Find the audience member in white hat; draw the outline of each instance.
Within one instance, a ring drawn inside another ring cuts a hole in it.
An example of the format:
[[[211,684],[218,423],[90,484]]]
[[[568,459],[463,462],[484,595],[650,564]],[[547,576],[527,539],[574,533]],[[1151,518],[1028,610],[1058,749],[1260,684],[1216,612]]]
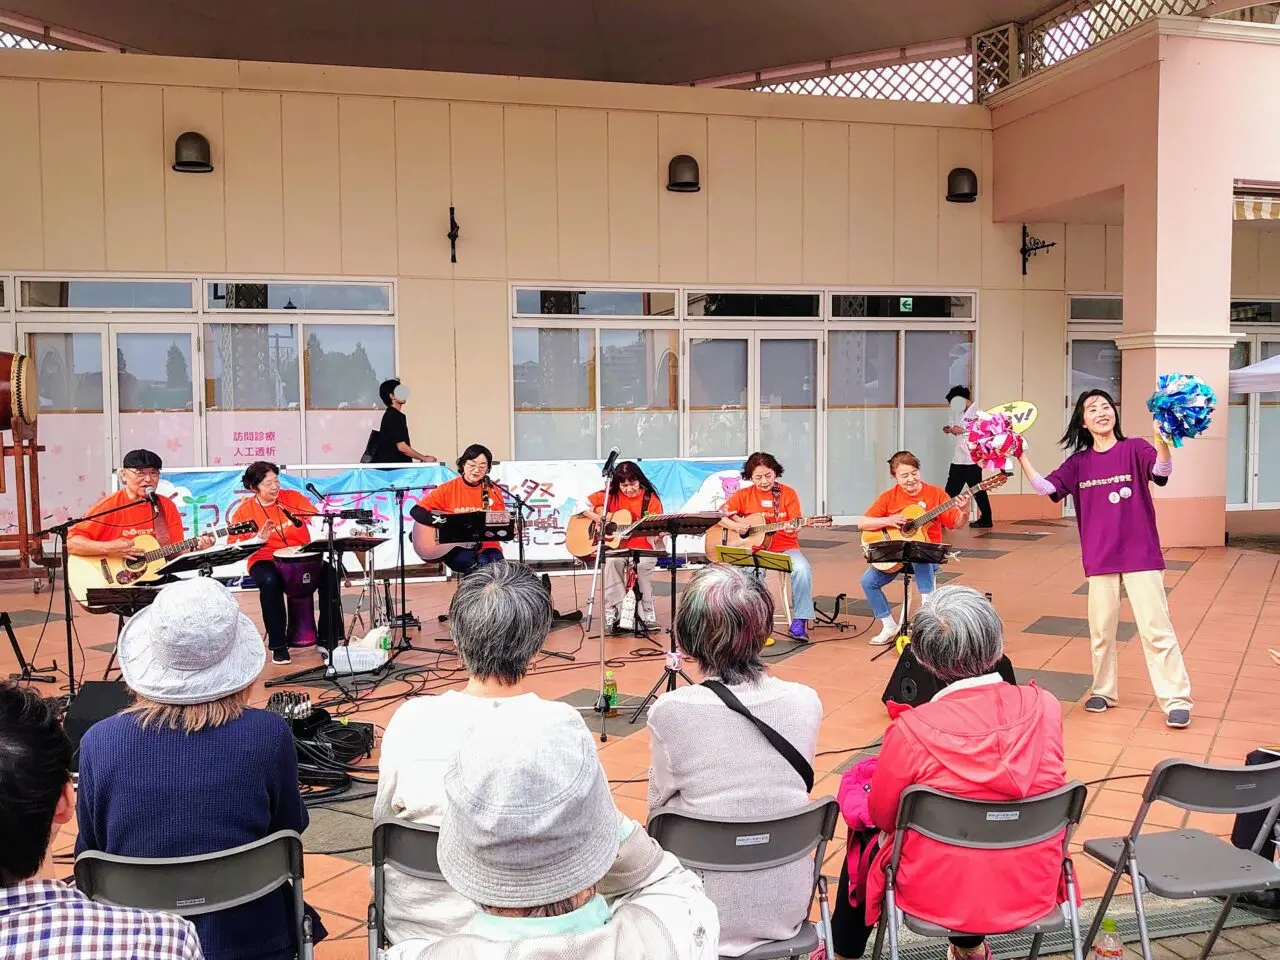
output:
[[[291,730],[279,715],[247,707],[249,689],[265,666],[264,641],[227,589],[211,578],[200,577],[164,587],[150,606],[129,620],[118,641],[121,673],[137,700],[129,710],[93,725],[80,747],[76,852],[88,849],[132,857],[180,857],[218,852],[259,840],[281,829],[304,831],[310,821],[299,792],[296,751]],[[207,960],[291,960],[295,954],[292,896],[285,886],[249,903],[193,919]],[[312,913],[313,935],[317,941],[325,935],[318,916]]]
[[[438,848],[441,871],[453,888],[480,906],[463,933],[443,938],[415,953],[398,954],[423,960],[454,958],[508,960],[713,960],[717,957],[719,923],[715,907],[703,894],[701,881],[647,835],[642,827],[617,812],[589,730],[573,708],[559,702],[520,698],[500,703],[475,724],[448,772],[445,783],[448,801]]]

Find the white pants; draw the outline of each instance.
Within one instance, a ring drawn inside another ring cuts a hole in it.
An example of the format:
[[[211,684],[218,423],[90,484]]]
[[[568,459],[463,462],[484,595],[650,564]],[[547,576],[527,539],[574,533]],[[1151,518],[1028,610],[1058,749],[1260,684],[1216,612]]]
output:
[[[1118,704],[1118,675],[1116,637],[1122,580],[1130,601],[1153,688],[1161,709],[1167,714],[1174,709],[1192,709],[1190,681],[1171,621],[1165,592],[1163,571],[1154,570],[1088,577],[1088,613],[1094,680],[1091,694],[1102,697],[1112,706]]]
[[[604,574],[604,594],[606,617],[611,623],[618,619],[619,609],[625,595],[624,571],[627,560],[621,557],[614,557],[606,560]],[[656,623],[653,595],[652,575],[656,567],[656,557],[640,557],[637,561],[637,583],[640,593],[639,616],[647,623]]]

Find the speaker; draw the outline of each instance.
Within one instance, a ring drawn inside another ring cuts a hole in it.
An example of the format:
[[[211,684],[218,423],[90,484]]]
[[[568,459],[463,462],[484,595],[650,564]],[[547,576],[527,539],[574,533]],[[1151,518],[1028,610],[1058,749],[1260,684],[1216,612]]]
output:
[[[939,680],[919,663],[909,643],[900,656],[894,671],[882,695],[882,702],[894,702],[915,707],[930,701],[943,687]],[[1017,681],[1012,665],[1006,656],[1002,656],[996,666],[996,670],[1006,682],[1016,685]]]
[[[87,731],[96,723],[120,712],[130,705],[131,699],[129,692],[123,681],[91,681],[83,683],[67,710],[64,720],[65,731],[73,746],[72,771],[78,771],[78,758],[80,742]]]

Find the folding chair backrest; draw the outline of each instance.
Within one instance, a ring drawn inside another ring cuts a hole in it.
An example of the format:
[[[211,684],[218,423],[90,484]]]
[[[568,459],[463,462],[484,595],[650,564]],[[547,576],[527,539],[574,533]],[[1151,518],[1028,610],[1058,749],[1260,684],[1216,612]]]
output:
[[[828,797],[814,801],[792,815],[768,818],[714,818],[663,808],[653,811],[648,821],[647,832],[688,868],[725,872],[746,872],[766,869],[795,861],[817,852],[819,869],[825,845],[833,838],[839,816],[839,806],[834,798]]]
[[[1168,759],[1155,766],[1144,790],[1144,800],[1148,803],[1159,800],[1192,811],[1225,814],[1245,813],[1270,808],[1280,801],[1280,760],[1266,764],[1246,766],[1221,766],[1179,759]]]
[[[440,873],[437,855],[439,827],[412,823],[388,816],[378,821],[373,831],[372,854],[373,864],[376,869],[389,864],[402,873],[416,878],[443,881],[445,877]]]
[[[1054,791],[1022,800],[990,801],[955,797],[924,786],[913,786],[904,791],[899,806],[893,861],[896,870],[901,853],[902,840],[907,832],[916,832],[948,845],[967,848],[997,850],[1027,846],[1064,833],[1064,853],[1071,832],[1081,818],[1088,790],[1080,781],[1072,781]]]
[[[76,858],[74,873],[78,889],[94,901],[192,917],[234,907],[261,898],[290,880],[300,880],[303,874],[303,850],[300,835],[293,830],[279,831],[259,841],[226,851],[193,857],[154,859],[115,856],[95,851],[85,851]]]

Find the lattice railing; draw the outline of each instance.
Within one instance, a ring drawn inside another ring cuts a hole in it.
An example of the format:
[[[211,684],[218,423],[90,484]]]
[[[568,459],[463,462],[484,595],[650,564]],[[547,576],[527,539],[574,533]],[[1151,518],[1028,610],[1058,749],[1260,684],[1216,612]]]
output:
[[[16,49],[58,51],[65,49],[55,45],[31,39],[27,37],[0,31],[0,49]]]
[[[851,72],[757,86],[750,89],[764,92],[793,93],[905,101],[963,104],[974,102],[972,56],[958,56],[889,65]]]

